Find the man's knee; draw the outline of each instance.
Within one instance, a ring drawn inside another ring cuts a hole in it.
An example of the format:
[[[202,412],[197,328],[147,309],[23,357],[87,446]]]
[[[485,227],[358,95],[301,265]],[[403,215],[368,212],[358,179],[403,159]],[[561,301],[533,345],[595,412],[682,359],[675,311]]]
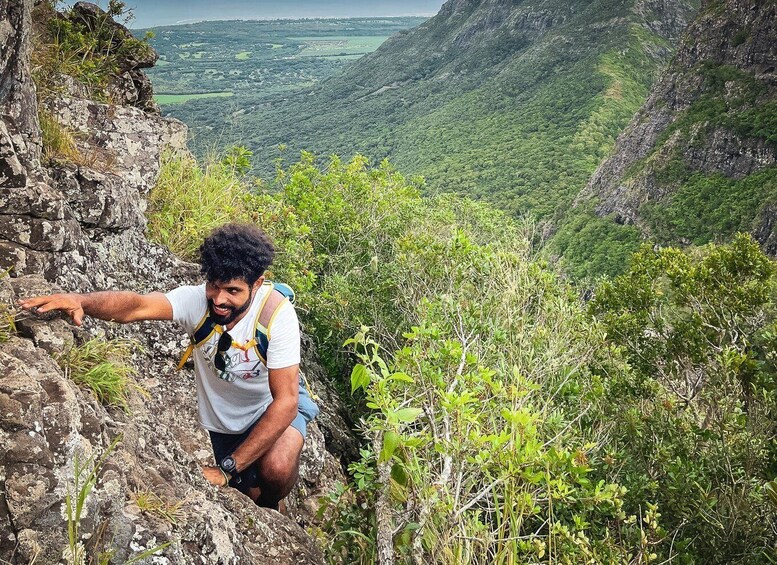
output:
[[[298,474],[299,462],[298,457],[294,457],[289,454],[275,454],[264,458],[259,465],[259,475],[262,483],[275,486],[279,488],[288,483],[296,480]]]

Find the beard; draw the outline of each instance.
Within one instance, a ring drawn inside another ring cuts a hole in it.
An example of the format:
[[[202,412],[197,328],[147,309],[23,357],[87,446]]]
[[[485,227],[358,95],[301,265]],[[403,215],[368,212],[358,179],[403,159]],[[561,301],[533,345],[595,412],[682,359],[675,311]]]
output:
[[[242,305],[238,307],[226,306],[222,308],[227,308],[231,311],[225,315],[220,315],[215,313],[212,299],[207,299],[209,313],[212,320],[217,324],[223,326],[227,326],[248,310],[251,304],[253,296],[253,293],[251,292],[246,302]]]

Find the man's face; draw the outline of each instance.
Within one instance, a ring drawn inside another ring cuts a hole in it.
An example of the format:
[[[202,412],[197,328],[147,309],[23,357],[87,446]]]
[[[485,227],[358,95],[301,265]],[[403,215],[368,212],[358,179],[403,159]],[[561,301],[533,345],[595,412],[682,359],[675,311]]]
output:
[[[227,281],[207,281],[206,286],[206,295],[209,311],[214,322],[221,325],[226,326],[241,319],[249,307],[255,291],[263,283],[264,277],[260,277],[253,285],[249,285],[245,280],[240,278]]]

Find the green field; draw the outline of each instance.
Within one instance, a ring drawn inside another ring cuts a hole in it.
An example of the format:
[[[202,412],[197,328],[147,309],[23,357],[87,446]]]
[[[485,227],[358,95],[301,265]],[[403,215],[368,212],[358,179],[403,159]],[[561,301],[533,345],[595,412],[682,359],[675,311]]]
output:
[[[427,18],[413,17],[369,18],[239,21],[212,21],[133,31],[141,38],[147,30],[155,33],[150,42],[164,61],[147,71],[164,114],[181,119],[192,128],[194,152],[211,150],[199,146],[197,133],[226,129],[237,136],[250,139],[252,132],[244,131],[244,118],[236,124],[231,117],[235,108],[264,108],[321,83],[379,47],[388,38],[424,22]],[[210,139],[207,134],[198,139]]]
[[[318,38],[309,37],[301,38],[288,38],[291,40],[297,40],[307,45],[298,55],[308,57],[326,57],[333,56],[363,54],[374,51],[389,37],[385,36],[332,36],[334,37]]]
[[[157,103],[162,106],[174,104],[179,104],[187,101],[187,100],[207,98],[226,97],[231,97],[235,93],[228,91],[216,92],[192,94],[158,94],[154,97]]]
[[[333,60],[353,60],[361,58],[365,53],[356,53],[354,54],[348,54],[326,55],[319,55],[320,59]]]

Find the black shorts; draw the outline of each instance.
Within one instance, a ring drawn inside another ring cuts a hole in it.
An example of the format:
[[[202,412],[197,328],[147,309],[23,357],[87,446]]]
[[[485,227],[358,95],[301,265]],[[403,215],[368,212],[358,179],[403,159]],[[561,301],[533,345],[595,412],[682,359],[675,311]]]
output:
[[[209,431],[214,456],[217,464],[225,457],[232,454],[237,447],[247,438],[253,428],[259,420],[258,418],[248,429],[239,434],[231,434]],[[306,426],[319,412],[319,408],[311,399],[304,385],[300,383],[298,413],[291,425],[295,429],[300,432],[304,440],[306,436]],[[253,464],[237,474],[242,478],[240,483],[236,485],[234,476],[230,481],[230,485],[247,495],[249,489],[259,486],[259,470],[257,464]]]
[[[256,424],[256,421],[244,432],[240,434],[228,434],[210,431],[209,432],[214,455],[217,465],[225,457],[232,454],[237,447],[245,440],[253,428]],[[235,483],[235,476],[230,480],[229,484],[248,496],[248,490],[259,486],[259,475],[258,464],[254,463],[239,473],[241,483]]]

